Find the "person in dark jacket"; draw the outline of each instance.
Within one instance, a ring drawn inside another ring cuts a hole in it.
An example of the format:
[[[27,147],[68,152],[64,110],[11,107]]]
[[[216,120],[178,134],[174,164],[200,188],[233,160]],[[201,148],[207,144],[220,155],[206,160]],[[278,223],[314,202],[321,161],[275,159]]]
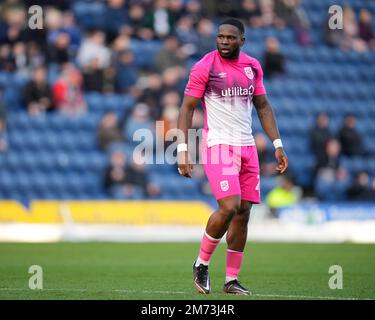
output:
[[[53,110],[52,97],[52,91],[50,86],[47,81],[47,76],[45,68],[41,66],[34,68],[32,80],[28,83],[26,85],[23,92],[23,100],[26,105],[29,114],[35,116],[43,112]]]
[[[343,155],[350,156],[348,157],[359,155],[363,155],[364,151],[362,138],[356,127],[356,120],[355,115],[349,114],[344,118],[344,122],[342,127],[339,131],[339,139],[342,147],[342,151]]]
[[[311,128],[310,135],[310,141],[311,149],[314,155],[317,162],[320,162],[323,157],[324,159],[325,152],[325,148],[328,140],[333,137],[332,133],[329,127],[329,118],[327,114],[322,112],[318,114],[316,118],[315,125]]]
[[[268,37],[266,41],[266,49],[264,55],[264,77],[269,78],[285,73],[285,67],[286,61],[284,55],[281,53],[278,40],[273,37]]]

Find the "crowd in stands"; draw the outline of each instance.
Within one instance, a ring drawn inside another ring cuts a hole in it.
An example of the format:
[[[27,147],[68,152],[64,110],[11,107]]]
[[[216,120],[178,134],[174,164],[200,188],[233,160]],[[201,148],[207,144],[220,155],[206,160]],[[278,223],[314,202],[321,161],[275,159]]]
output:
[[[344,50],[350,49],[361,52],[375,49],[375,39],[371,12],[365,8],[361,9],[357,18],[355,11],[350,6],[346,6],[343,8],[342,23],[342,28],[333,29],[329,27],[329,23],[325,24],[325,40],[328,45],[338,47]]]
[[[341,128],[336,132],[332,132],[329,125],[330,119],[326,113],[322,113],[317,116],[315,125],[311,130],[310,138],[311,148],[314,154],[316,165],[314,171],[314,187],[317,195],[326,199],[337,200],[349,199],[355,201],[369,201],[375,199],[375,178],[371,182],[367,172],[363,171],[358,171],[355,175],[355,177],[351,177],[347,171],[342,165],[342,158],[365,157],[369,155],[369,151],[365,149],[361,135],[356,127],[356,118],[354,114],[349,114],[345,116]]]
[[[80,1],[63,0],[59,1],[6,0],[1,3],[0,32],[0,72],[18,73],[28,80],[20,93],[24,106],[30,117],[37,117],[47,113],[61,113],[73,117],[84,117],[89,107],[85,99],[85,93],[124,94],[132,97],[136,100],[130,111],[123,114],[105,111],[96,132],[98,148],[109,155],[108,165],[103,174],[103,185],[108,194],[115,198],[136,198],[138,194],[152,197],[161,193],[160,187],[149,181],[146,168],[136,163],[128,155],[111,146],[123,142],[131,142],[136,129],[147,128],[155,134],[155,120],[164,120],[164,134],[170,129],[176,127],[178,112],[189,69],[193,62],[215,47],[216,23],[224,17],[233,16],[242,19],[249,28],[292,28],[295,33],[296,44],[309,47],[313,44],[309,20],[299,0],[225,0],[221,1],[201,0],[111,0],[86,2],[93,8],[100,8],[99,20],[93,23],[78,15]],[[336,180],[344,181],[349,177],[340,166],[340,156],[365,155],[360,136],[355,128],[355,118],[351,115],[346,118],[344,126],[336,136],[330,132],[328,115],[320,114],[311,135],[311,146],[316,158],[314,185],[315,191],[318,197],[320,181],[330,181],[333,186]],[[348,5],[344,10],[344,30],[324,30],[326,43],[331,46],[359,51],[374,50],[375,44],[371,13],[367,9],[360,10],[358,20],[353,10]],[[282,52],[279,41],[271,36],[264,39],[265,49],[262,62],[266,79],[281,78],[287,71],[287,58]],[[374,192],[375,182],[370,182],[365,172],[359,172],[352,184],[347,183],[340,193],[343,199],[367,199]],[[255,137],[263,176],[276,176],[274,156],[264,135],[260,134]],[[153,65],[139,66],[134,62],[140,58],[130,49],[137,43],[156,42],[161,44]],[[44,6],[44,28],[33,30],[27,27],[27,7],[39,3]],[[9,148],[7,140],[6,106],[0,103],[0,154]],[[199,181],[202,194],[209,195],[210,191],[201,166],[196,165],[193,177]],[[203,126],[203,109],[197,109],[192,126],[199,128]],[[282,188],[291,189],[289,177],[283,183]]]

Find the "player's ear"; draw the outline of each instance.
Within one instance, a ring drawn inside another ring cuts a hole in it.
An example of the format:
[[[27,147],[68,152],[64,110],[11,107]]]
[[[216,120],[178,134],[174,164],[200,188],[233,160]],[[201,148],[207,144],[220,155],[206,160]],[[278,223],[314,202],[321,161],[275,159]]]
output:
[[[244,45],[245,41],[246,40],[244,35],[241,35],[240,42],[240,47],[242,47]]]

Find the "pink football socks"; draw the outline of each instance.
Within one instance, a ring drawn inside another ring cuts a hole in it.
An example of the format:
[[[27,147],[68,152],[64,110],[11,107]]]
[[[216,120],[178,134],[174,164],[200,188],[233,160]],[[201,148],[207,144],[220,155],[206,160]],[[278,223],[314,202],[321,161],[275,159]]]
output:
[[[235,279],[237,279],[241,266],[243,259],[244,254],[245,253],[228,249],[227,248],[226,259],[226,283]]]
[[[212,255],[215,250],[221,239],[216,239],[210,236],[205,232],[202,239],[199,254],[195,265],[198,266],[201,264],[208,266]]]

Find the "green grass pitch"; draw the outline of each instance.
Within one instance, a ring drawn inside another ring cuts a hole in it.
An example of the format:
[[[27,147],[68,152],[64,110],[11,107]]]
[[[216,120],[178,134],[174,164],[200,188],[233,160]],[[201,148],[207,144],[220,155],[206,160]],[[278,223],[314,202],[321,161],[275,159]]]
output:
[[[248,243],[240,277],[241,283],[253,291],[252,297],[230,296],[221,293],[225,269],[225,244],[221,243],[214,255],[210,267],[210,271],[213,293],[209,295],[200,295],[196,293],[192,283],[191,266],[198,251],[199,243],[52,243],[44,244],[0,243],[0,299],[192,299],[375,299],[375,245],[355,244],[302,244],[280,243]],[[31,265],[40,265],[43,270],[43,290],[30,290],[28,284],[30,275],[27,271]],[[329,275],[328,270],[331,265],[340,265],[343,270],[343,289],[330,290],[328,286]]]

